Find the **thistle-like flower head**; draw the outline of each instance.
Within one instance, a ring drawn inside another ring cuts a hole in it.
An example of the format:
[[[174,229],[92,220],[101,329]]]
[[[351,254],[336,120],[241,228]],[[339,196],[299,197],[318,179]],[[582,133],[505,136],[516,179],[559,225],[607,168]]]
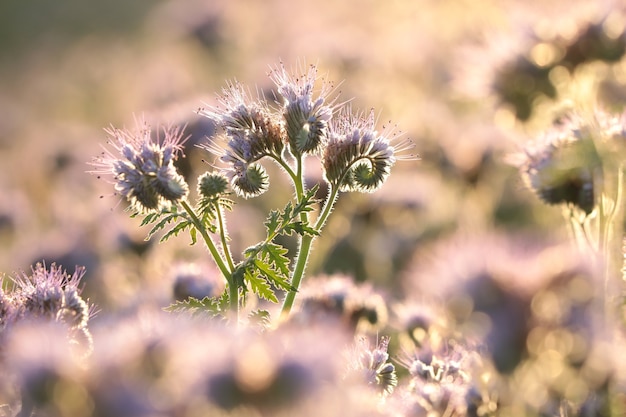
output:
[[[328,141],[324,149],[322,160],[325,178],[334,187],[338,187],[343,191],[373,192],[384,183],[397,159],[399,152],[412,148],[412,144],[409,140],[402,141],[395,147],[391,145],[392,139],[386,134],[379,134],[375,129],[375,118],[372,111],[366,116],[362,113],[352,113],[350,107],[344,107],[330,125]]]
[[[224,162],[232,164],[240,161],[249,164],[257,161],[263,157],[270,155],[278,157],[282,153],[284,146],[284,137],[282,125],[271,113],[265,100],[261,96],[254,100],[245,86],[238,82],[229,82],[218,98],[219,106],[200,109],[198,113],[212,120],[220,127],[224,129],[228,142],[223,148],[213,143],[203,147],[212,152]]]
[[[324,81],[319,92],[315,98],[315,83],[319,79],[316,65],[310,65],[305,74],[293,75],[285,69],[284,65],[280,64],[270,73],[270,77],[277,87],[279,94],[282,98],[284,103],[283,112],[286,130],[291,152],[296,156],[309,153],[314,154],[319,152],[327,138],[329,125],[335,109],[335,98],[330,98],[335,89],[332,83]]]
[[[63,322],[74,328],[85,328],[91,313],[88,304],[80,296],[80,290],[78,286],[85,272],[84,268],[77,268],[73,275],[69,275],[60,267],[53,263],[48,269],[39,262],[32,270],[32,275],[23,274],[12,279],[17,286],[12,293],[15,302],[21,309],[20,316],[28,318],[45,318]]]
[[[199,110],[199,114],[208,117],[224,130],[226,138],[226,144],[214,142],[201,146],[218,157],[220,161],[227,164],[226,173],[232,187],[238,195],[247,198],[257,196],[266,191],[269,185],[268,178],[264,168],[257,163],[261,159],[266,156],[280,158],[284,148],[284,130],[282,125],[270,111],[266,101],[260,97],[255,100],[251,99],[251,95],[243,85],[236,83],[229,83],[218,98],[219,106]]]
[[[114,149],[106,149],[92,163],[97,169],[91,172],[98,175],[112,174],[116,192],[126,198],[136,210],[141,212],[159,210],[164,206],[184,199],[188,193],[188,186],[185,180],[176,170],[174,162],[182,152],[182,145],[184,141],[181,127],[164,128],[162,137],[153,138],[151,128],[143,121],[137,121],[137,125],[134,131],[112,127],[104,130],[111,136],[108,144]]]

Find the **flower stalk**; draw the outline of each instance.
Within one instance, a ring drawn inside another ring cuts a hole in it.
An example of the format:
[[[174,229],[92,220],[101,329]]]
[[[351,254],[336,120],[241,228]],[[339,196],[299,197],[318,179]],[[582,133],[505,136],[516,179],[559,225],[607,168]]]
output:
[[[316,66],[309,66],[302,74],[291,74],[282,64],[272,70],[270,77],[277,89],[278,107],[269,104],[263,96],[253,97],[249,90],[238,82],[228,83],[218,98],[219,107],[200,109],[198,113],[212,120],[224,132],[221,137],[211,139],[200,147],[215,155],[222,166],[199,176],[197,189],[198,203],[192,206],[188,201],[189,187],[173,164],[182,151],[182,129],[165,130],[165,138],[155,140],[146,124],[135,132],[111,128],[113,150],[107,151],[94,162],[99,174],[112,174],[115,188],[120,195],[128,200],[137,215],[145,215],[142,225],[153,224],[149,237],[170,226],[160,240],[166,240],[184,230],[189,230],[193,244],[199,234],[227,284],[223,297],[197,302],[216,314],[228,313],[236,322],[250,292],[261,298],[278,304],[277,289],[285,293],[280,318],[289,316],[303,279],[314,239],[319,236],[341,192],[374,192],[385,182],[393,165],[412,144],[408,140],[392,146],[395,136],[388,132],[378,133],[373,115],[355,112],[345,102],[338,105],[334,85],[323,79],[321,90],[314,87],[319,78]],[[266,192],[271,184],[263,162],[267,159],[273,160],[293,183],[294,197],[282,210],[271,210],[265,225],[267,229],[266,238],[245,250],[237,262],[230,252],[224,209],[232,210],[235,202],[227,197],[232,194],[244,199],[254,198]],[[319,158],[329,192],[314,223],[312,217],[318,185],[306,189],[304,164],[307,158]],[[281,234],[298,236],[298,252],[292,262],[287,256],[288,251],[274,240]],[[218,236],[220,249],[211,234]]]

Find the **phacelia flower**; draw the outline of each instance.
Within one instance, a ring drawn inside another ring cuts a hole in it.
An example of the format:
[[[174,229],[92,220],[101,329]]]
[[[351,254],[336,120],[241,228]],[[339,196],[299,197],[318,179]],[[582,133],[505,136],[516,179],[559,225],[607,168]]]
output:
[[[282,125],[269,110],[266,102],[262,99],[252,100],[246,89],[239,83],[229,83],[218,100],[222,107],[214,107],[200,110],[199,114],[208,117],[225,130],[227,144],[219,144],[214,141],[202,147],[219,157],[220,161],[227,164],[226,173],[236,194],[245,198],[257,196],[266,191],[269,184],[265,170],[255,162],[266,156],[280,158],[284,148],[284,131]]]
[[[389,342],[389,338],[383,337],[375,348],[371,348],[367,339],[363,338],[359,338],[350,358],[348,373],[348,379],[359,379],[366,384],[372,386],[379,387],[383,394],[391,394],[398,383],[395,367],[389,360],[388,348]]]
[[[67,326],[69,339],[82,349],[83,354],[90,352],[92,345],[92,339],[88,327],[88,321],[94,313],[93,306],[81,297],[79,284],[85,272],[85,268],[77,267],[74,273],[70,275],[60,267],[53,263],[48,269],[43,264],[39,263],[32,268],[31,275],[23,274],[11,278],[14,284],[10,292],[4,295],[11,303],[12,311],[10,316],[5,317],[6,323],[0,323],[4,325],[15,324],[20,321],[47,321],[60,323]]]
[[[596,204],[598,187],[602,182],[602,164],[589,128],[576,119],[572,119],[565,124],[545,133],[542,145],[535,150],[528,150],[526,160],[521,169],[525,180],[529,187],[545,202],[549,204],[570,204],[583,210],[587,215],[592,212]]]
[[[107,149],[97,158],[91,164],[98,168],[91,172],[98,175],[112,174],[116,192],[126,198],[136,210],[141,212],[158,210],[169,204],[178,202],[186,197],[188,193],[188,186],[183,176],[178,173],[174,163],[182,152],[182,146],[183,140],[181,127],[164,128],[164,137],[153,138],[151,128],[144,122],[137,122],[137,128],[133,131],[111,127],[104,130],[112,137],[108,142],[114,150]]]
[[[329,124],[334,112],[336,98],[329,100],[329,96],[333,93],[334,87],[332,83],[324,82],[316,98],[314,92],[315,83],[318,79],[317,67],[313,65],[309,66],[308,70],[305,74],[299,75],[290,74],[282,64],[270,73],[270,77],[278,88],[278,92],[284,101],[283,113],[287,135],[291,152],[296,156],[308,153],[314,154],[320,151],[328,135]]]
[[[361,113],[354,114],[349,107],[344,107],[337,117],[332,122],[329,131],[329,137],[323,153],[322,160],[325,178],[334,187],[338,187],[343,191],[373,192],[383,184],[388,176],[392,167],[398,158],[398,153],[412,147],[412,143],[408,141],[401,142],[398,147],[392,146],[390,138],[384,134],[379,134],[375,129],[375,119],[372,111],[368,117]]]

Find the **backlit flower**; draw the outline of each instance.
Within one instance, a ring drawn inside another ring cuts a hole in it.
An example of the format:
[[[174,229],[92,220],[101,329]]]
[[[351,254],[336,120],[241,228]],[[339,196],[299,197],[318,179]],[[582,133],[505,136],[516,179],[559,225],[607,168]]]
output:
[[[344,107],[331,124],[328,141],[324,149],[322,160],[325,178],[334,187],[338,187],[343,191],[373,192],[383,184],[389,175],[391,168],[399,157],[399,153],[412,147],[412,143],[408,140],[400,141],[396,147],[391,145],[392,140],[386,133],[382,134],[375,130],[375,119],[372,111],[367,117],[362,113],[352,113],[350,107]]]
[[[317,67],[311,64],[305,74],[294,75],[288,72],[282,64],[271,72],[270,76],[278,88],[278,92],[284,101],[283,113],[285,125],[291,152],[295,155],[319,152],[328,136],[329,124],[335,109],[334,103],[337,98],[329,99],[334,90],[334,84],[324,81],[316,97],[315,93],[315,83],[318,79]]]
[[[184,199],[188,193],[188,186],[184,179],[177,171],[174,163],[182,151],[181,145],[184,141],[181,127],[170,127],[163,130],[163,137],[153,138],[151,128],[144,122],[138,121],[135,131],[111,127],[105,130],[111,137],[108,143],[113,149],[107,149],[91,163],[98,169],[91,172],[98,175],[113,175],[113,181],[116,192],[126,198],[137,211],[145,211],[158,210],[164,206]]]

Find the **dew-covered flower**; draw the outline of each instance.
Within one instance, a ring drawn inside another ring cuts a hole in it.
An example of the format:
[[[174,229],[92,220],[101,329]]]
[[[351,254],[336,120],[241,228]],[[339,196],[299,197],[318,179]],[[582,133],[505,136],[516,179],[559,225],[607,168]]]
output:
[[[335,98],[330,97],[335,90],[334,84],[323,79],[321,88],[316,95],[315,84],[319,78],[317,66],[311,64],[303,74],[292,74],[285,69],[284,65],[280,64],[270,73],[270,77],[277,87],[279,95],[283,98],[283,115],[291,153],[296,156],[309,153],[314,154],[319,152],[327,139],[330,121],[335,110]]]
[[[384,183],[397,159],[406,158],[414,158],[414,155],[402,156],[398,154],[411,148],[413,144],[407,140],[400,141],[396,147],[392,146],[391,132],[382,134],[375,130],[375,119],[373,111],[366,115],[362,113],[352,113],[351,108],[347,106],[342,108],[337,117],[333,119],[329,131],[329,137],[324,149],[322,159],[325,179],[334,187],[338,187],[343,191],[372,192],[379,188]]]
[[[150,126],[144,121],[138,121],[135,130],[120,129],[113,127],[104,130],[110,137],[108,143],[113,149],[106,149],[91,164],[97,168],[92,173],[98,175],[112,175],[116,192],[127,199],[132,205],[134,209],[141,212],[158,210],[167,205],[178,202],[186,197],[188,193],[188,186],[183,176],[178,173],[174,163],[182,153],[183,133],[181,127],[174,127],[164,128],[162,137],[153,138]]]

